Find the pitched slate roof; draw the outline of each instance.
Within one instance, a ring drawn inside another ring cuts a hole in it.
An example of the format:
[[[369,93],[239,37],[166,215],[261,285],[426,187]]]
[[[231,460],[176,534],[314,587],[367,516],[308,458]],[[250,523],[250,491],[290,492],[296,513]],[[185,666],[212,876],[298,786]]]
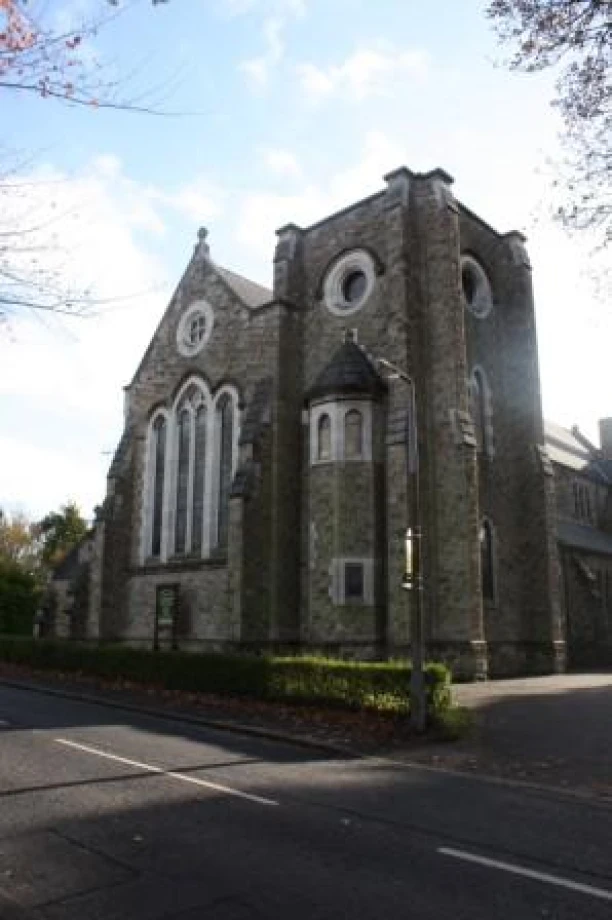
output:
[[[352,341],[346,341],[338,349],[327,366],[323,369],[306,395],[309,400],[324,396],[336,394],[365,393],[375,397],[381,394],[386,388],[386,383],[376,370],[361,348]]]
[[[597,481],[608,484],[612,477],[612,463],[594,455],[571,431],[549,421],[545,421],[544,426],[545,441],[548,454],[553,462],[582,474]]]
[[[263,286],[258,284],[215,263],[212,263],[215,270],[238,297],[247,306],[253,308],[261,306],[273,300],[273,292]]]
[[[612,555],[612,536],[598,529],[567,520],[559,520],[558,525],[558,541],[566,546],[598,554]]]

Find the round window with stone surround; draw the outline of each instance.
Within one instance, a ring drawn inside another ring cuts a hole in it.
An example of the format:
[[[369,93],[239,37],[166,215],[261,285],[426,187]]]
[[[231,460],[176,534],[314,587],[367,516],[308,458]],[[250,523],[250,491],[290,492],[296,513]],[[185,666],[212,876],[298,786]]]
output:
[[[207,301],[200,300],[193,303],[182,316],[177,329],[177,347],[182,356],[191,357],[200,352],[209,340],[212,330],[214,318],[212,307]]]
[[[465,305],[476,318],[485,318],[489,313],[493,305],[492,293],[490,283],[486,273],[478,261],[470,255],[462,255],[461,260],[461,292]]]
[[[328,309],[335,315],[344,316],[355,312],[362,308],[370,296],[376,283],[376,269],[371,255],[365,250],[355,250],[344,255],[333,264],[325,278],[323,288],[323,300]]]

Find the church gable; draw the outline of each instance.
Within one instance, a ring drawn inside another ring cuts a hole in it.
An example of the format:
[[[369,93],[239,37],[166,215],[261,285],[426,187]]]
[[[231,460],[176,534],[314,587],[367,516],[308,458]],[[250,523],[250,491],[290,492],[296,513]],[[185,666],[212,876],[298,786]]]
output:
[[[252,444],[270,407],[269,387],[263,402],[261,382],[274,374],[275,355],[278,349],[278,311],[271,303],[271,291],[217,265],[211,260],[205,232],[201,230],[194,254],[170,302],[126,394],[126,439],[134,446],[131,515],[131,561],[137,565],[225,558],[228,542],[229,500],[240,465],[240,442],[244,422]],[[248,491],[246,479],[240,489]],[[258,309],[269,303],[270,309]]]
[[[191,374],[201,374],[211,388],[216,389],[225,383],[240,380],[245,364],[245,354],[249,353],[253,310],[272,301],[272,293],[267,289],[235,273],[216,265],[210,257],[205,231],[201,230],[194,254],[163,316],[131,383],[126,388],[128,421],[138,422],[158,404],[169,406],[182,382]]]

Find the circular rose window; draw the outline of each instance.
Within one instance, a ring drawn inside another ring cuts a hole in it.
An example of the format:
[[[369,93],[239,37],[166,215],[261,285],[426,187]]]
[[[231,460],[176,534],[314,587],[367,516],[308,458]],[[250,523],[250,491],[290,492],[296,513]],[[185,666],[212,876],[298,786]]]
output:
[[[354,250],[338,259],[329,270],[325,278],[323,288],[323,298],[328,310],[337,315],[345,315],[355,312],[365,305],[376,284],[376,269],[371,255],[366,250]]]
[[[487,275],[478,261],[469,255],[464,255],[461,259],[461,290],[463,299],[467,308],[478,318],[483,318],[487,316],[493,305],[491,287]]]
[[[212,331],[214,317],[211,306],[204,300],[194,302],[183,315],[177,329],[177,346],[180,353],[188,357],[195,355],[202,349],[209,339]]]

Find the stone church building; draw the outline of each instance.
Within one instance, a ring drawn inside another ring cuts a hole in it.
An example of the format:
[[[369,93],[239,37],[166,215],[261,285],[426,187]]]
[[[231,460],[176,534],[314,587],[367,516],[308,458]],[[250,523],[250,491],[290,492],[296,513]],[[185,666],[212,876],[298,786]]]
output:
[[[421,593],[427,655],[446,660],[466,676],[565,669],[570,637],[568,598],[573,598],[577,647],[611,649],[612,536],[609,532],[612,462],[580,436],[556,428],[548,450],[542,416],[530,262],[520,232],[498,233],[454,198],[446,172],[414,174],[404,167],[387,175],[381,191],[305,229],[291,224],[278,231],[272,291],[217,265],[201,230],[194,254],[125,394],[125,428],[108,475],[108,492],[91,534],[55,574],[59,598],[55,631],[75,637],[183,649],[315,650],[350,656],[385,657],[410,654],[410,606],[417,601],[419,585],[408,591],[406,533],[421,534]],[[612,423],[604,430],[610,457]]]

